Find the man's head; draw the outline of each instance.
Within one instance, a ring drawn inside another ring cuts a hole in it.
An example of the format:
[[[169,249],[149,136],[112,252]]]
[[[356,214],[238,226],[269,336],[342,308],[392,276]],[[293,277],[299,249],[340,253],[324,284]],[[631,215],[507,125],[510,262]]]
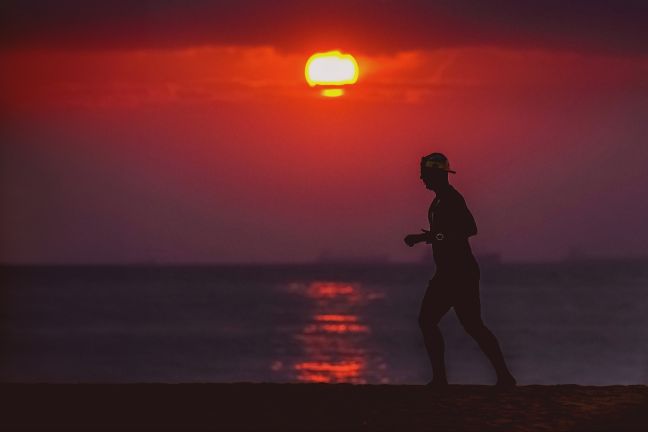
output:
[[[423,157],[421,160],[421,173],[420,177],[423,181],[428,189],[436,189],[440,186],[448,184],[448,172],[455,173],[455,171],[451,170],[448,159],[441,153],[435,152]]]

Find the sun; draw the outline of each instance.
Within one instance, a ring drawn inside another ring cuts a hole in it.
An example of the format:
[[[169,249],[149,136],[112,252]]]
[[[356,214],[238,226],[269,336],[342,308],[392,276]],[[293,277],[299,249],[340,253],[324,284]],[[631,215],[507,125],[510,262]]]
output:
[[[345,93],[339,86],[354,84],[358,81],[359,71],[358,63],[352,55],[348,54],[344,54],[336,50],[326,52],[316,53],[310,56],[305,66],[305,77],[307,82],[311,87],[320,86],[328,87],[322,91],[322,95],[332,97],[340,96]]]
[[[338,85],[353,84],[357,82],[359,74],[359,70],[357,62],[353,56],[349,54],[343,54],[338,50],[313,54],[308,60],[306,64],[305,71],[306,80],[310,86],[323,85]]]

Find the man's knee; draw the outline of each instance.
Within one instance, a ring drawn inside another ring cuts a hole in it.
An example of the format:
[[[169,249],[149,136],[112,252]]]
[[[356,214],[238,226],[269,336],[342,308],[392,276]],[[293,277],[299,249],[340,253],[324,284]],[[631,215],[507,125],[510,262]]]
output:
[[[437,329],[438,320],[428,314],[422,313],[419,314],[418,321],[419,327],[424,334],[432,332]]]
[[[490,332],[481,319],[462,321],[461,323],[464,329],[470,336],[479,338],[481,336]]]

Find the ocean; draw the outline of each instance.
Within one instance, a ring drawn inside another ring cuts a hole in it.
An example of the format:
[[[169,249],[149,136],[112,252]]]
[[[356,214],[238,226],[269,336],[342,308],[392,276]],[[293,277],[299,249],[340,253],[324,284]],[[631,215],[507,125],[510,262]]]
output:
[[[92,383],[177,382],[329,382],[414,384],[426,382],[432,377],[417,322],[420,303],[434,268],[430,265],[385,263],[275,265],[163,266],[1,266],[0,380],[4,382]],[[520,384],[564,384],[603,385],[648,383],[648,262],[637,260],[595,260],[540,263],[492,263],[480,266],[483,320],[498,338],[511,369]],[[464,332],[452,311],[440,322],[446,343],[446,359],[450,383],[490,384],[495,375],[474,341]]]

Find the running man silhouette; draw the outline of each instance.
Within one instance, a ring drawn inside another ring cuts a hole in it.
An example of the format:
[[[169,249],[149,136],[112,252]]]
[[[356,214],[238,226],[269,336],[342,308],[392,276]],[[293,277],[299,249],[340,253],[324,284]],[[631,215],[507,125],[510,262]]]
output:
[[[513,387],[517,384],[506,364],[499,344],[495,336],[482,322],[479,287],[480,273],[479,266],[471,250],[468,238],[478,233],[473,216],[467,207],[463,197],[448,181],[448,173],[456,173],[450,169],[448,160],[442,153],[433,153],[422,158],[420,176],[426,187],[436,193],[428,212],[430,231],[425,230],[420,234],[408,234],[403,241],[411,247],[418,243],[424,242],[432,245],[436,271],[429,284],[423,299],[419,317],[419,323],[433,371],[433,378],[428,385],[439,389],[448,385],[444,357],[444,341],[438,325],[442,317],[453,307],[465,331],[474,338],[495,369],[498,387]]]

